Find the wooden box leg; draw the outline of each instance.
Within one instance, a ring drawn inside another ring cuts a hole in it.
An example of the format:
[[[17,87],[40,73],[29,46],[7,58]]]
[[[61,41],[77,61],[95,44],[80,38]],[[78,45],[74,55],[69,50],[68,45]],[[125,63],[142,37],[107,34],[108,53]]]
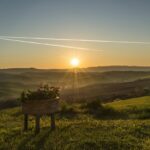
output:
[[[56,128],[55,123],[55,118],[54,113],[50,115],[51,117],[51,129],[54,130]]]
[[[35,124],[36,122],[35,130],[35,134],[38,134],[40,131],[40,116],[38,115],[36,115]]]
[[[27,131],[28,129],[28,114],[24,114],[24,129],[22,130]]]

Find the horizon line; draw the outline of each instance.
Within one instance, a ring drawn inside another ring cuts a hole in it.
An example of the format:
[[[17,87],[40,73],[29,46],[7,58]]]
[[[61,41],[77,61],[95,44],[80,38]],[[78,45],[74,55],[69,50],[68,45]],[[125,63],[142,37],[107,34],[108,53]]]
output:
[[[90,68],[94,68],[103,67],[101,68],[106,67],[137,67],[146,68],[144,67],[149,68],[150,68],[150,65],[105,65],[101,66],[97,65],[99,66],[95,66],[83,67],[78,67],[78,69],[84,69],[82,68],[86,69]],[[3,68],[5,67],[0,67],[0,70],[9,69],[30,69],[45,70],[61,70],[72,69],[72,67],[70,68],[45,68],[31,67],[9,67]]]

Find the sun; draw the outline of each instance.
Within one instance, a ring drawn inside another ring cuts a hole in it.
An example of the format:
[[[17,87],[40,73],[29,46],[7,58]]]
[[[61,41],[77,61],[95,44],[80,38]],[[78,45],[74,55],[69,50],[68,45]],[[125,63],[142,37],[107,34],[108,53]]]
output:
[[[70,64],[74,67],[78,67],[80,62],[78,58],[75,57],[70,60]]]

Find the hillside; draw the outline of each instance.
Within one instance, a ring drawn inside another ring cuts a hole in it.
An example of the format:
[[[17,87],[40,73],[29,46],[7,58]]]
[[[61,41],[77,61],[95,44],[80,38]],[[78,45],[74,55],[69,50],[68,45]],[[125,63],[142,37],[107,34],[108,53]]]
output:
[[[122,101],[122,100],[117,101],[105,104],[112,107],[116,109],[121,109],[119,110],[128,108],[133,107],[141,108],[145,107],[150,108],[150,96],[146,96],[144,97],[134,98]]]
[[[150,71],[150,66],[124,66],[115,65],[111,66],[98,66],[83,68],[78,68],[81,70],[85,70],[89,72],[89,71],[96,72],[102,72],[117,71]],[[69,70],[67,69],[44,69],[28,68],[9,68],[5,69],[0,69],[0,72],[21,72],[36,71],[45,71],[43,70],[58,72],[56,71],[60,72],[59,71],[63,72]]]
[[[119,115],[121,108],[121,111],[125,112],[128,105],[126,104],[132,104],[133,108],[134,106],[139,107],[144,106],[142,110],[143,112],[146,106],[148,109],[150,105],[150,97],[143,97],[136,99],[132,99],[110,103],[108,105],[110,106],[104,106],[105,112],[98,117],[100,118],[96,118],[91,114],[87,113],[83,108],[82,104],[75,105],[69,106],[74,108],[74,111],[76,111],[76,115],[72,117],[71,112],[66,113],[71,117],[62,116],[62,113],[56,117],[57,130],[53,131],[49,130],[49,118],[43,117],[41,121],[42,127],[40,134],[36,135],[34,133],[34,118],[30,116],[30,130],[27,132],[22,132],[22,125],[23,117],[20,108],[16,108],[4,110],[0,112],[0,149],[10,150],[8,149],[17,150],[15,149],[24,150],[30,149],[35,150],[50,150],[48,149],[56,150],[54,149],[60,150],[64,149],[73,150],[84,150],[82,149],[91,150],[91,149],[98,150],[116,150],[137,149],[150,150],[150,121],[148,118],[143,120],[137,120],[137,118],[133,119],[129,118],[124,119],[124,115]],[[114,107],[114,111],[118,113],[119,118],[113,119],[113,115],[117,115],[118,114],[113,114],[110,108],[111,106]],[[102,120],[103,115],[108,117]],[[97,109],[101,112],[101,107]]]
[[[72,70],[61,70],[57,69],[49,70],[28,68],[20,69],[1,69],[0,72],[0,101],[5,100],[13,99],[17,98],[20,94],[21,91],[29,89],[33,89],[40,85],[40,84],[47,83],[53,86],[57,86],[61,87],[62,91],[70,89],[72,89],[73,85],[73,75]],[[104,84],[121,83],[130,82],[141,79],[150,78],[150,71],[120,71],[100,72],[99,71],[95,72],[89,71],[85,69],[86,70],[79,69],[78,72],[77,79],[78,87],[79,88],[86,87],[91,85]]]
[[[150,67],[148,66],[98,66],[96,67],[92,67],[86,68],[87,70],[92,71],[96,71],[97,73],[97,71],[101,72],[116,71],[150,71]]]
[[[90,100],[99,99],[104,102],[107,103],[105,102],[113,101],[117,99],[125,99],[130,98],[143,96],[150,95],[150,80],[148,77],[147,79],[143,79],[130,82],[112,83],[97,84],[91,85],[77,89],[77,93],[75,93],[76,95],[74,95],[74,92],[75,91],[70,90],[66,90],[63,94],[64,99],[66,98],[71,101],[73,96],[73,95],[76,97],[76,101],[83,101]]]
[[[133,98],[122,101],[122,100],[117,101],[110,103],[108,103],[104,106],[107,106],[119,111],[120,112],[129,118],[135,119],[133,118],[140,119],[148,119],[146,118],[150,119],[150,96],[144,96],[146,97]]]

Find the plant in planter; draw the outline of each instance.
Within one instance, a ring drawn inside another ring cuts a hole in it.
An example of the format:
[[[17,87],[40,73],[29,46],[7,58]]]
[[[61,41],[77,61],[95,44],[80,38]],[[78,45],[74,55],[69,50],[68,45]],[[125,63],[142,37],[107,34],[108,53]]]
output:
[[[57,87],[50,87],[49,85],[46,85],[42,86],[36,90],[35,91],[31,91],[29,90],[26,92],[22,92],[21,95],[21,101],[23,102],[35,100],[46,100],[59,99],[59,88]]]
[[[46,114],[50,114],[55,112],[58,111],[59,107],[59,88],[55,87],[50,87],[47,85],[43,85],[45,86],[42,86],[36,90],[34,91],[30,91],[24,92],[21,94],[22,108],[23,112],[26,113],[35,115],[36,114],[42,115]]]
[[[39,132],[39,124],[40,116],[43,115],[51,115],[51,125],[53,129],[55,127],[54,114],[56,112],[59,110],[59,99],[60,101],[59,94],[59,88],[55,87],[51,87],[47,85],[44,85],[37,89],[38,90],[32,91],[22,92],[21,96],[22,106],[22,112],[23,112],[25,116],[24,123],[24,129],[27,130],[28,123],[28,115],[35,115],[36,117],[36,132]]]

